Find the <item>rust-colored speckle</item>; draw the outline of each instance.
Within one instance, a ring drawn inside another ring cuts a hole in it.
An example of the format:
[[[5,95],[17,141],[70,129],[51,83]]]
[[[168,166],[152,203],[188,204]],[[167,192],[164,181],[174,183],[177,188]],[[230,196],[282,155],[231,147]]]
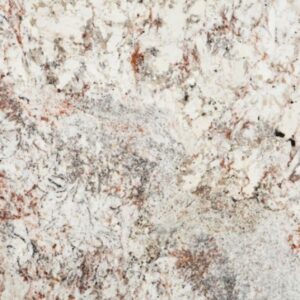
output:
[[[49,121],[49,118],[45,116],[43,116],[42,115],[41,120],[47,122]]]
[[[140,67],[144,60],[144,56],[140,51],[140,47],[138,43],[135,47],[134,51],[131,56],[131,65],[134,72],[136,74],[140,72]]]
[[[179,68],[187,73],[188,73],[189,69],[190,61],[189,63],[189,58],[188,54],[184,54],[182,60],[182,61],[179,66]]]
[[[251,124],[251,122],[247,121],[242,125],[242,129],[249,129]]]
[[[65,115],[69,115],[73,108],[74,108],[72,104],[67,100],[64,100],[62,104],[59,108],[58,115],[62,116]]]
[[[219,257],[218,249],[214,247],[213,248],[195,252],[197,253],[193,253],[189,250],[176,250],[170,253],[172,257],[173,255],[177,259],[176,263],[176,267],[179,271],[185,278],[188,281],[192,284],[195,288],[200,289],[203,284],[203,281],[209,270],[210,265]],[[211,243],[211,241],[208,242]]]
[[[193,259],[193,258],[192,254],[190,250],[176,250],[172,252],[171,251],[171,255],[177,258],[176,265],[177,268],[184,268],[188,266],[192,263]]]
[[[211,189],[209,186],[204,186],[201,185],[197,186],[196,190],[192,192],[193,194],[197,196],[201,196],[201,195],[210,193]]]
[[[13,192],[12,191],[11,196],[18,202],[24,202],[24,199],[22,195],[17,194]]]
[[[225,134],[226,139],[230,139],[229,140],[231,139],[232,131],[230,129],[226,129]]]
[[[39,292],[37,296],[38,296],[38,299],[45,299],[45,295]]]
[[[239,98],[243,98],[248,94],[249,90],[249,86],[247,85],[243,86],[242,86],[238,88],[234,91],[235,95]]]
[[[300,252],[300,225],[294,232],[293,234],[289,234],[287,240],[290,248],[294,254],[299,254]]]
[[[157,17],[157,18],[153,20],[153,24],[156,28],[157,30],[161,27],[163,23],[161,18]]]
[[[195,62],[198,63],[200,62],[199,52],[196,45],[195,45],[191,52],[191,54]]]
[[[223,158],[220,163],[220,165],[222,168],[226,168],[225,160]]]
[[[21,215],[11,214],[9,212],[5,211],[1,211],[0,214],[0,221],[4,221],[15,220],[20,219],[22,216]],[[29,216],[29,214],[24,215],[27,216]]]
[[[157,30],[161,27],[162,27],[163,23],[163,20],[159,17],[153,18],[152,8],[151,10],[150,8],[150,11],[149,16],[147,21],[149,22],[151,28],[152,27],[156,27],[156,31]]]
[[[144,128],[140,126],[137,127],[139,132],[142,133],[144,133]]]
[[[23,45],[21,29],[21,25],[22,17],[24,16],[25,12],[23,6],[19,4],[17,5],[14,1],[10,0],[8,1],[9,7],[9,8],[7,12],[9,22],[14,33],[17,41],[20,46],[22,47]]]
[[[299,180],[300,180],[300,175],[299,175],[294,172],[289,176],[289,180],[294,183]]]

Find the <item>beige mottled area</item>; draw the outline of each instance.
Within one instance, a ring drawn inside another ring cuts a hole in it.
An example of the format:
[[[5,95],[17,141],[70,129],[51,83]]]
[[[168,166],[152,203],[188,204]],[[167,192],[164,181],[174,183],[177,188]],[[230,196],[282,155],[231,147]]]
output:
[[[215,0],[0,0],[0,300],[155,300],[300,300],[300,103],[300,2],[296,0]]]

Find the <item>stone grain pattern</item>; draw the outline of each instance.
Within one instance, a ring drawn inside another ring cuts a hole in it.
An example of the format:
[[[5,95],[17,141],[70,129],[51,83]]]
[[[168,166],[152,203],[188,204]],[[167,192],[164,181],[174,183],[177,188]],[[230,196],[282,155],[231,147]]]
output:
[[[0,0],[0,300],[145,300],[296,300],[300,298],[300,0],[22,0]]]

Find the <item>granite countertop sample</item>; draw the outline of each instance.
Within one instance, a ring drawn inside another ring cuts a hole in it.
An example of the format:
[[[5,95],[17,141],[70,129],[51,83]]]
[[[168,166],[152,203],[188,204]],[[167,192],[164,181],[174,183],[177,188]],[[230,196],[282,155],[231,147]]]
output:
[[[0,300],[300,300],[300,4],[298,0],[0,0]]]

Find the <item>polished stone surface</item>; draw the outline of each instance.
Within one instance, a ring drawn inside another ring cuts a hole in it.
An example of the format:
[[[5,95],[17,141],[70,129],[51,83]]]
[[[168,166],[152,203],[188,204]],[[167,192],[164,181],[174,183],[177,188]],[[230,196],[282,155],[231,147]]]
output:
[[[0,0],[0,300],[109,300],[168,300],[300,300],[300,118],[300,0]]]

